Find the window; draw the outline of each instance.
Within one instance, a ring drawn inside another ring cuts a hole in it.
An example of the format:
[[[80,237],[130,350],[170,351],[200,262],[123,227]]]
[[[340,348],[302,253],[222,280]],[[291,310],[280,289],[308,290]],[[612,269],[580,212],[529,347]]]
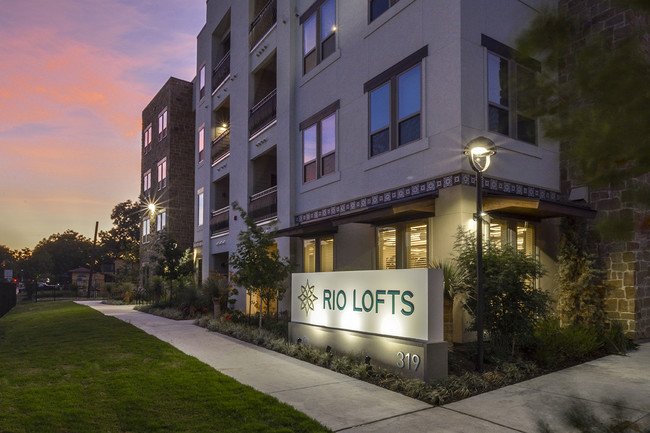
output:
[[[421,61],[427,54],[428,48],[424,47],[364,84],[364,91],[369,93],[369,153],[372,157],[417,140],[421,138]]]
[[[152,175],[151,170],[149,170],[144,174],[143,179],[143,192],[146,192],[151,188],[152,184]]]
[[[157,214],[157,219],[156,217],[157,225],[157,231],[159,231],[163,230],[166,226],[166,211],[161,211],[161,212]]]
[[[201,227],[204,223],[204,192],[203,188],[202,188],[198,190],[197,195],[197,226]]]
[[[394,224],[377,228],[378,269],[399,269],[426,268],[428,265],[428,223],[425,219],[411,222]]]
[[[300,22],[303,27],[303,73],[306,74],[322,61],[334,52],[336,47],[335,34],[337,29],[336,24],[336,0],[318,0],[300,17]]]
[[[308,182],[334,172],[336,167],[336,110],[338,110],[341,102],[337,101],[299,124],[303,134],[303,182]]]
[[[150,231],[151,230],[150,225],[150,220],[148,217],[144,217],[142,223],[142,242],[145,243],[149,241]]]
[[[489,241],[494,247],[501,248],[506,245],[510,245],[514,247],[519,251],[531,256],[536,256],[536,241],[535,228],[531,223],[524,221],[501,220],[493,219],[489,224]]]
[[[158,190],[160,190],[165,187],[166,187],[167,183],[167,163],[166,158],[163,158],[157,165],[158,179],[157,177],[158,183]]]
[[[326,238],[307,239],[303,240],[304,272],[330,272],[334,270],[334,241],[333,237],[324,237]]]
[[[373,21],[381,15],[387,10],[398,2],[400,0],[370,0],[369,7],[369,22]]]
[[[146,153],[150,151],[151,150],[152,134],[152,126],[150,123],[145,130],[144,133],[144,152]]]
[[[158,130],[159,140],[161,140],[165,137],[167,136],[167,132],[168,118],[167,110],[166,108],[159,114],[158,121]]]
[[[484,35],[482,41],[488,50],[487,57],[488,122],[488,130],[536,145],[537,132],[536,119],[528,113],[534,108],[534,97],[531,91],[535,78],[535,74],[539,69],[539,64],[531,59],[519,59],[519,63],[513,59],[519,57],[516,52],[508,47]]]
[[[204,128],[203,126],[199,129],[198,134],[198,162],[201,163],[204,159],[204,151],[205,143],[204,141],[205,137]]]
[[[204,64],[200,69],[199,74],[199,99],[202,99],[205,95],[206,75],[205,76],[206,70],[206,68]]]

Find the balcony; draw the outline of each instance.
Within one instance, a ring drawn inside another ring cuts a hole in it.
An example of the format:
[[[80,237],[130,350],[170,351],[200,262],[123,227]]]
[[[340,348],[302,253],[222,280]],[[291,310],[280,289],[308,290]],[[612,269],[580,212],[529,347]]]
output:
[[[250,109],[249,116],[249,132],[251,137],[270,123],[276,118],[277,106],[277,89],[274,89],[258,103]]]
[[[213,211],[211,216],[210,223],[210,229],[211,235],[223,234],[229,230],[229,206]]]
[[[211,148],[211,164],[214,165],[222,161],[230,155],[230,128],[228,128],[216,138],[212,141]]]
[[[254,220],[258,220],[270,218],[277,216],[277,185],[250,196],[250,200],[248,208],[248,213]]]
[[[225,81],[230,74],[230,51],[228,51],[221,59],[213,70],[212,75],[212,91],[214,92]]]
[[[252,22],[250,26],[249,35],[249,41],[251,49],[261,40],[277,21],[277,9],[276,0],[270,0],[262,9]]]

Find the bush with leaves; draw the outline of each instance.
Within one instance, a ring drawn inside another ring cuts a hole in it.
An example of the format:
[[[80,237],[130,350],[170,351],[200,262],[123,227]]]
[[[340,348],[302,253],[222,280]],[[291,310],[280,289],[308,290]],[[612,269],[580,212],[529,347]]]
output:
[[[210,300],[213,304],[214,316],[215,319],[219,319],[223,313],[236,301],[230,297],[238,295],[238,290],[232,286],[227,276],[215,272],[211,272],[209,277],[203,282],[202,287],[203,292]]]
[[[535,282],[544,272],[540,263],[534,258],[523,253],[508,245],[500,248],[488,243],[484,246],[483,257],[484,328],[491,336],[492,343],[502,347],[510,346],[510,352],[514,355],[515,345],[527,345],[532,343],[536,324],[548,316],[550,299],[547,293],[536,287]],[[465,274],[461,289],[468,296],[464,305],[473,320],[470,329],[476,330],[476,307],[477,303],[476,290],[476,238],[474,233],[458,229],[455,245],[457,255],[455,259],[458,266],[464,270]]]

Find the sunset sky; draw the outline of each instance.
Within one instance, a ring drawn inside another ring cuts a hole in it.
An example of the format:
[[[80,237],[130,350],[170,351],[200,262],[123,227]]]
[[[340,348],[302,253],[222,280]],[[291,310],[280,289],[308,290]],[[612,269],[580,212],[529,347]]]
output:
[[[0,0],[0,243],[13,249],[32,248],[44,237],[71,229],[91,238],[97,220],[101,231],[112,227],[110,212],[118,202],[137,199],[140,182],[141,112],[171,75],[191,82],[196,73],[196,36],[205,22],[205,0]]]

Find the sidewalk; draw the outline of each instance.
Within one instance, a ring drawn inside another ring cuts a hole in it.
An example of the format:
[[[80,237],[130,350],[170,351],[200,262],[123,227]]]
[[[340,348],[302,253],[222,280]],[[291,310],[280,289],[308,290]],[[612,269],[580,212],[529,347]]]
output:
[[[642,428],[650,428],[650,343],[642,344],[638,350],[626,356],[610,356],[443,406],[435,407],[390,391],[308,363],[197,327],[190,321],[176,321],[134,311],[132,306],[103,305],[98,301],[82,301],[78,304],[87,305],[105,314],[127,322],[172,345],[242,383],[275,397],[317,420],[334,431],[357,432],[384,432],[407,431],[434,432],[537,432],[536,421],[542,418],[559,432],[563,430],[556,418],[572,399],[581,399],[605,416],[611,413],[608,402],[617,399],[623,400],[627,419],[639,422]]]

